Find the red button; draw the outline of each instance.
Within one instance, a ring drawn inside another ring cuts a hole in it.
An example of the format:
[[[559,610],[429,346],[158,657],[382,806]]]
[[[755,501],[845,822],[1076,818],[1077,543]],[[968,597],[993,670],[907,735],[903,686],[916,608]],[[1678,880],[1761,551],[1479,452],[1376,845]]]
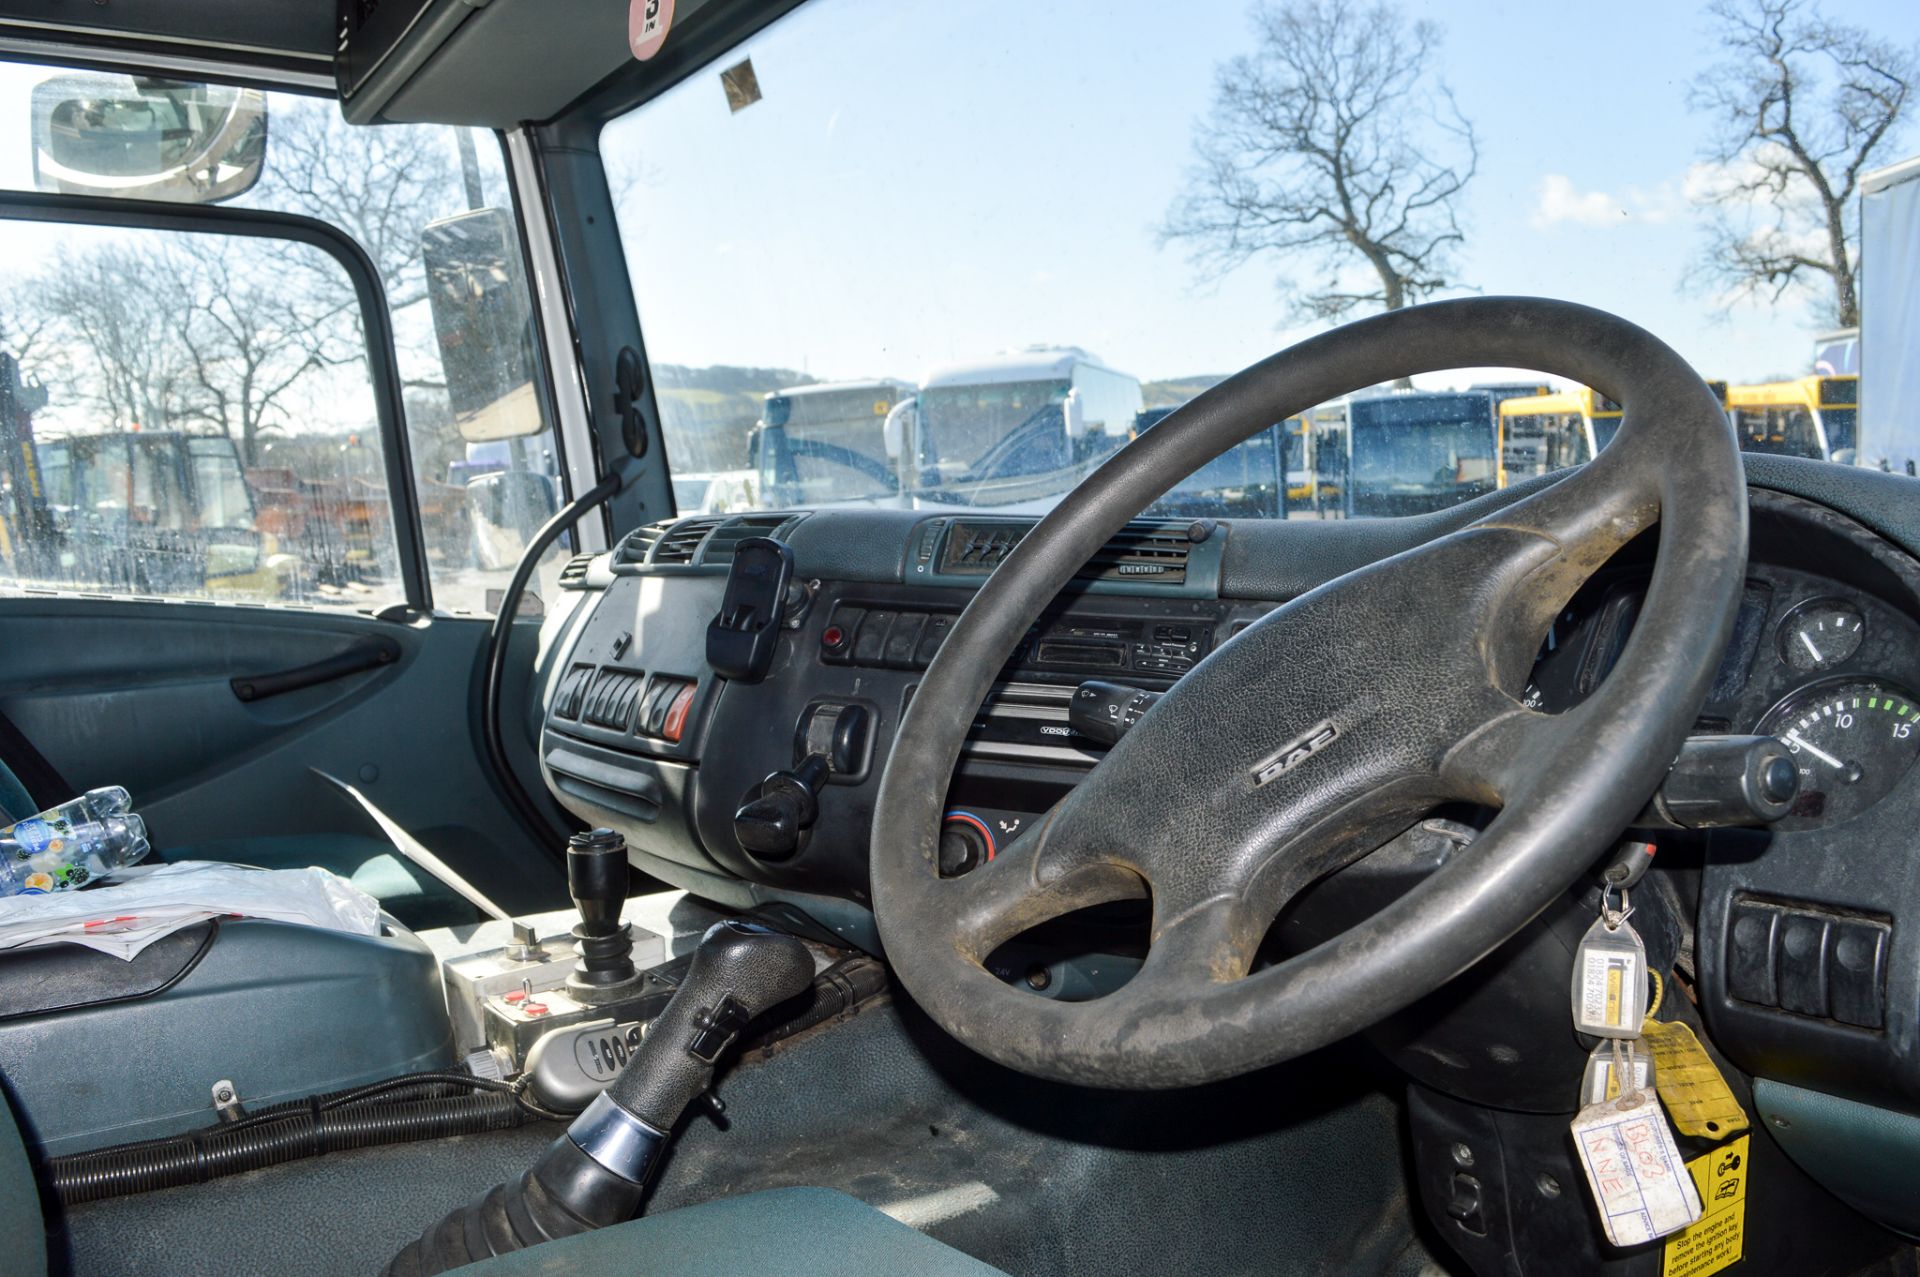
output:
[[[689,683],[678,692],[671,703],[662,725],[662,736],[668,743],[677,743],[681,740],[692,701],[698,684]]]
[[[520,1002],[526,999],[527,995],[525,991],[519,990],[514,990],[503,995],[503,1001],[510,1004]]]
[[[547,1014],[549,1010],[547,1006],[541,1003],[533,1002],[529,1002],[524,1006],[523,1011],[530,1016],[539,1016]]]
[[[846,635],[843,629],[836,625],[830,625],[822,632],[821,641],[823,646],[832,649],[837,649],[843,646],[846,640]]]

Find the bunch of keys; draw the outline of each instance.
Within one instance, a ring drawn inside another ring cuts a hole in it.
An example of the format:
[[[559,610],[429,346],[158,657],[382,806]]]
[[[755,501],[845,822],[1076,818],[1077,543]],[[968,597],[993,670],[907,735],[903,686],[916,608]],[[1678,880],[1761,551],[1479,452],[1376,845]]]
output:
[[[1572,1014],[1578,1031],[1604,1039],[1589,1058],[1581,1084],[1581,1108],[1571,1125],[1577,1151],[1609,1242],[1616,1246],[1631,1246],[1676,1232],[1700,1220],[1701,1201],[1654,1091],[1653,1060],[1639,1040],[1647,1011],[1648,971],[1644,944],[1628,921],[1632,911],[1626,890],[1621,891],[1619,908],[1613,908],[1613,885],[1603,887],[1600,914],[1577,947],[1571,990]]]

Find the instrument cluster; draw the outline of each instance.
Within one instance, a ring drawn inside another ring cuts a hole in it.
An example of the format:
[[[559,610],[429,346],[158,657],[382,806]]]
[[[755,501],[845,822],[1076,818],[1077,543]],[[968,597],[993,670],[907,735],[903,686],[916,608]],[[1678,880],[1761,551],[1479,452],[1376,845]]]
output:
[[[1800,567],[1754,563],[1727,648],[1694,732],[1774,735],[1792,752],[1801,774],[1801,792],[1791,813],[1776,826],[1788,830],[1839,824],[1873,807],[1899,786],[1920,757],[1920,701],[1910,689],[1920,686],[1920,627],[1906,610],[1875,593]],[[1643,567],[1626,567],[1595,579],[1555,620],[1523,699],[1546,713],[1570,708],[1589,696],[1609,674],[1627,645],[1645,594],[1648,574]]]

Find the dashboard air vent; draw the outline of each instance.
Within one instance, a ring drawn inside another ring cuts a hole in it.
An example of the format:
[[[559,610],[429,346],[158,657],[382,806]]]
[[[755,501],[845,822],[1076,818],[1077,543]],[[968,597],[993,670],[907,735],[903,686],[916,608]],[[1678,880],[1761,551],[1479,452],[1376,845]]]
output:
[[[1137,580],[1177,584],[1184,583],[1192,544],[1185,525],[1130,523],[1095,553],[1077,575],[1084,579],[1109,580]]]
[[[700,557],[702,564],[730,563],[740,541],[751,537],[772,536],[787,522],[790,516],[783,513],[738,516],[731,519],[718,528],[706,542]]]
[[[561,570],[558,583],[561,589],[579,589],[586,588],[586,579],[590,565],[595,555],[591,553],[583,553],[573,556]]]
[[[1185,523],[1130,522],[1089,559],[1076,576],[1084,580],[1124,580],[1176,585],[1185,583],[1192,543]],[[987,575],[1000,565],[1032,529],[1032,524],[955,521],[947,540],[940,567],[943,572],[959,575]]]
[[[623,539],[616,553],[617,561],[624,564],[637,564],[645,562],[649,551],[662,537],[671,525],[671,521],[662,521],[638,528]]]
[[[682,520],[670,526],[655,545],[648,561],[654,565],[684,565],[692,563],[700,546],[725,520],[717,515]]]

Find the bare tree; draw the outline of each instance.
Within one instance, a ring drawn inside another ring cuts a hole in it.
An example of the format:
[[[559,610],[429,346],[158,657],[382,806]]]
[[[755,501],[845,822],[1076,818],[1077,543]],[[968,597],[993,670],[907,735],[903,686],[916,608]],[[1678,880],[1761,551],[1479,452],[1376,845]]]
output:
[[[310,290],[289,291],[271,266],[280,262],[259,252],[260,240],[230,240],[224,237],[190,237],[174,249],[175,273],[182,286],[185,311],[177,336],[186,353],[191,387],[189,416],[216,426],[239,444],[246,465],[258,465],[261,436],[289,424],[296,392],[311,374],[360,355],[350,336],[356,316],[325,295],[315,297]],[[339,269],[332,261],[308,247],[306,252]]]
[[[1218,67],[1212,109],[1197,126],[1189,190],[1175,201],[1160,230],[1161,241],[1187,241],[1195,266],[1216,279],[1257,257],[1279,255],[1291,273],[1302,256],[1326,272],[1318,285],[1304,288],[1290,273],[1280,284],[1297,313],[1316,318],[1337,318],[1365,305],[1395,310],[1452,285],[1452,251],[1464,240],[1455,207],[1477,167],[1477,139],[1434,67],[1441,32],[1432,22],[1409,22],[1390,4],[1362,5],[1344,0],[1259,0],[1252,12],[1258,47]]]
[[[1831,287],[1830,318],[1840,326],[1858,325],[1857,180],[1891,141],[1907,108],[1916,76],[1916,55],[1857,27],[1829,21],[1803,0],[1715,0],[1709,7],[1725,57],[1699,75],[1689,96],[1690,106],[1714,118],[1719,130],[1708,157],[1715,167],[1711,180],[1697,184],[1696,196],[1710,211],[1707,246],[1689,279],[1719,283],[1737,294],[1777,300],[1798,284]]]
[[[171,235],[72,250],[9,292],[8,335],[36,332],[42,340],[25,365],[100,417],[100,429],[212,425],[236,440],[248,465],[258,463],[262,435],[299,426],[328,370],[365,358],[358,297],[348,274],[331,257],[301,242],[205,235]],[[270,206],[303,209],[341,225],[362,244],[380,272],[390,309],[399,311],[425,300],[419,233],[427,222],[463,208],[461,175],[445,130],[436,128],[349,128],[331,110],[292,110],[277,113],[260,199]]]
[[[178,338],[182,312],[181,281],[164,256],[137,242],[120,242],[60,255],[15,293],[21,307],[45,336],[35,369],[59,397],[80,403],[95,412],[100,430],[119,430],[137,426],[154,431],[174,427],[189,413],[190,379],[185,350]]]
[[[380,274],[390,310],[400,311],[426,298],[425,278],[420,266],[420,231],[429,221],[461,211],[466,206],[459,164],[445,128],[400,126],[360,127],[346,125],[335,111],[290,111],[275,117],[262,195],[272,206],[308,209],[347,230],[369,254]],[[335,269],[315,285],[327,289],[350,288],[350,282]]]

